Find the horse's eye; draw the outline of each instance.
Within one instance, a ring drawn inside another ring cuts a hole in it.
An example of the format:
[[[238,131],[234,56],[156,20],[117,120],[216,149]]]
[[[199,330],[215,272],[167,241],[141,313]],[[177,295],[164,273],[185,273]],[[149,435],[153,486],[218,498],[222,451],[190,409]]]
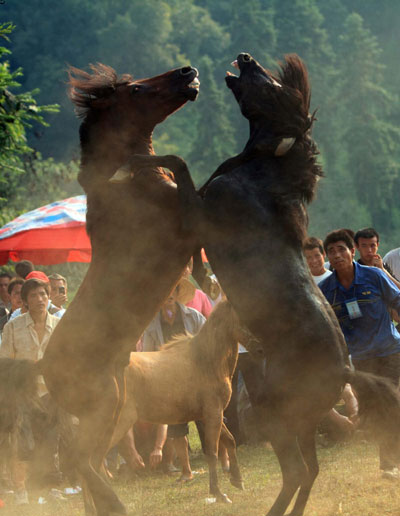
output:
[[[132,85],[131,90],[131,94],[133,95],[137,93],[140,89],[140,87],[141,86],[133,84],[135,85]]]

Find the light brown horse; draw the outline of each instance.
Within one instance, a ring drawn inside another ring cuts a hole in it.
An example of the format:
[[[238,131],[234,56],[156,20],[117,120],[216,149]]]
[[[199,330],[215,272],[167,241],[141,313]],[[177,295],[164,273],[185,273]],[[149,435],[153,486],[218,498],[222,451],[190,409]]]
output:
[[[152,135],[155,126],[198,94],[197,70],[190,67],[180,68],[152,78],[136,80],[127,75],[119,79],[112,68],[98,63],[89,73],[74,68],[70,69],[70,96],[83,119],[80,131],[82,157],[79,181],[87,195],[87,226],[91,241],[93,255],[89,270],[77,294],[51,338],[40,367],[50,394],[63,409],[79,417],[79,431],[70,456],[85,481],[90,496],[85,496],[85,508],[88,513],[106,516],[113,514],[126,514],[125,508],[109,485],[98,472],[109,446],[125,397],[125,388],[123,372],[135,343],[175,284],[193,252],[193,239],[182,227],[178,205],[178,189],[172,179],[159,168],[151,167],[122,184],[109,182],[117,169],[134,153],[153,154]]]
[[[127,398],[112,442],[116,444],[127,431],[138,419],[152,423],[175,424],[196,420],[204,423],[205,453],[209,468],[210,493],[220,501],[230,502],[229,498],[221,492],[218,485],[217,470],[218,443],[220,438],[228,451],[230,462],[230,481],[236,488],[243,489],[243,484],[237,460],[235,440],[223,422],[223,412],[229,402],[232,393],[231,381],[236,365],[238,353],[238,341],[245,345],[252,336],[241,324],[229,302],[221,302],[214,310],[197,335],[193,337],[181,336],[163,346],[160,351],[152,352],[132,353],[130,363],[126,369],[127,389]]]

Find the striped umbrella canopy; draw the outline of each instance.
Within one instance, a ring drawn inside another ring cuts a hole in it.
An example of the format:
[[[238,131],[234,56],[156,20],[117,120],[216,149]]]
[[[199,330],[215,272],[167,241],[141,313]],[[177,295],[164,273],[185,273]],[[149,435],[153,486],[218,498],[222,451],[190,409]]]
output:
[[[86,232],[86,195],[81,195],[52,203],[21,215],[5,225],[0,230],[0,265],[6,264],[9,260],[18,261],[25,259],[32,261],[36,265],[48,265],[69,262],[81,262],[88,263],[91,259],[91,247],[89,238]]]

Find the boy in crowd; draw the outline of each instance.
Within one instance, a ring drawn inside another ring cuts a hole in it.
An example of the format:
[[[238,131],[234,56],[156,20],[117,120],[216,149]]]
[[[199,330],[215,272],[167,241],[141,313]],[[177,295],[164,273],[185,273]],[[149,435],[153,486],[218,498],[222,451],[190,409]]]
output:
[[[325,253],[322,240],[315,237],[308,237],[304,242],[303,246],[303,250],[307,263],[312,274],[314,280],[316,284],[318,284],[333,273],[329,270],[324,267],[325,261]]]
[[[10,305],[10,300],[8,292],[8,286],[11,280],[11,275],[6,272],[1,272],[0,275],[0,308],[2,311],[2,315],[4,315],[5,314],[7,309],[9,309]]]
[[[400,282],[392,274],[392,272],[387,265],[384,265],[382,257],[378,254],[379,242],[379,233],[373,228],[365,228],[357,231],[354,237],[355,245],[360,255],[360,257],[358,261],[361,265],[372,266],[379,268],[393,281],[398,288],[400,288]]]

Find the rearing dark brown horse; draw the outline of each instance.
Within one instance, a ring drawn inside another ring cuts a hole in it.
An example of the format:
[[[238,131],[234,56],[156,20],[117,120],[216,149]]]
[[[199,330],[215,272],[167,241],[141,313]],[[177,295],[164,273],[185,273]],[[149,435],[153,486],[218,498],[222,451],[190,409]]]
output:
[[[359,396],[361,412],[371,407],[379,426],[382,439],[390,432],[397,431],[400,420],[399,395],[388,382],[370,375],[349,372],[345,342],[333,312],[311,277],[302,252],[302,241],[306,232],[307,218],[305,206],[312,199],[316,183],[321,172],[316,160],[317,151],[309,133],[313,118],[309,113],[310,89],[305,66],[297,56],[287,56],[280,72],[276,77],[262,67],[248,54],[240,54],[237,59],[240,76],[227,75],[226,80],[250,126],[250,138],[243,152],[223,164],[201,190],[201,198],[192,187],[185,162],[173,156],[151,158],[138,156],[129,161],[135,169],[150,163],[166,166],[175,172],[177,181],[186,191],[187,221],[195,223],[210,262],[228,298],[242,320],[263,345],[267,359],[267,368],[263,396],[268,412],[269,435],[282,469],[283,486],[267,516],[283,516],[293,497],[299,492],[290,516],[302,516],[318,470],[315,442],[316,425],[336,402],[346,381],[353,383]],[[369,407],[364,402],[367,396]]]
[[[119,79],[112,68],[98,63],[89,73],[74,68],[70,69],[71,98],[84,120],[80,129],[82,160],[79,180],[87,195],[87,226],[91,241],[93,256],[88,272],[77,294],[51,338],[40,367],[50,394],[62,408],[79,417],[79,430],[71,457],[86,482],[94,504],[86,497],[86,511],[101,516],[126,513],[125,509],[111,488],[98,473],[107,450],[125,398],[124,368],[129,362],[130,352],[161,304],[170,292],[193,252],[194,238],[182,229],[176,184],[160,168],[152,167],[123,183],[109,182],[116,170],[124,164],[132,153],[153,154],[152,133],[155,126],[198,94],[197,70],[190,67],[180,68],[152,78],[136,80],[127,75]]]

